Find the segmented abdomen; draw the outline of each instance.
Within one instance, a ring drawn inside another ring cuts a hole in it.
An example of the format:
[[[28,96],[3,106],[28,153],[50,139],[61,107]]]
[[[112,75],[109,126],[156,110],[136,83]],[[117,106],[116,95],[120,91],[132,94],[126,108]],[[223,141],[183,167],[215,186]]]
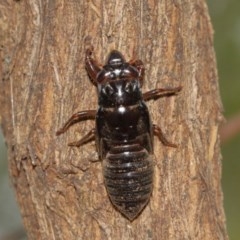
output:
[[[128,218],[132,220],[138,215],[147,203],[151,195],[152,190],[153,186],[153,162],[152,157],[154,156],[148,154],[147,150],[138,144],[124,145],[116,146],[112,147],[108,154],[106,155],[106,159],[103,160],[103,172],[107,191],[112,202],[119,211]]]

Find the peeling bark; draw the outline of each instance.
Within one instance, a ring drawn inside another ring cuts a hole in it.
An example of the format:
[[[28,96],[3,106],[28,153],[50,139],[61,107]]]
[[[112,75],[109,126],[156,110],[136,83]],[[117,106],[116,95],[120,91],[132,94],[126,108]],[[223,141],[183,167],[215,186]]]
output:
[[[219,92],[215,58],[213,47],[213,32],[206,4],[203,0],[191,1],[117,1],[43,1],[39,0],[13,1],[7,0],[0,3],[1,19],[1,71],[0,94],[1,123],[8,148],[9,170],[29,239],[191,239],[228,239],[226,231],[221,185],[221,159],[218,129],[222,119],[222,109]],[[57,138],[55,133],[72,113],[97,106],[96,89],[91,83],[84,68],[84,57],[85,49],[92,45],[95,49],[95,54],[102,62],[111,49],[118,49],[129,59],[133,56],[139,58],[145,63],[146,74],[143,92],[158,87],[170,87],[183,86],[182,92],[176,97],[164,98],[148,103],[154,123],[160,125],[168,138],[180,146],[176,149],[168,148],[155,141],[156,166],[153,195],[150,202],[139,217],[131,223],[113,208],[107,196],[104,186],[100,162],[96,162],[97,156],[94,141],[78,149],[68,147],[66,143],[78,139],[90,130],[95,122],[89,121],[73,126],[68,133]]]

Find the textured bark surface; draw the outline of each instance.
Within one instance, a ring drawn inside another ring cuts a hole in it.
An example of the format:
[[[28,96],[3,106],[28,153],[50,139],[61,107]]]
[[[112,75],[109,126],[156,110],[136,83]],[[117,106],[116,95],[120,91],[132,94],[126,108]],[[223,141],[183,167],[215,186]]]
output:
[[[215,58],[213,47],[213,32],[206,4],[203,0],[147,1],[102,0],[78,1],[49,1],[35,0],[17,1],[8,0],[0,2],[1,66],[0,95],[1,123],[8,147],[9,169],[29,239],[115,239],[207,239],[227,239],[220,181],[221,175],[221,160],[218,130],[222,118]],[[180,95],[148,102],[153,122],[161,126],[167,138],[180,146],[176,149],[165,147],[155,138],[155,153],[156,157],[154,189],[151,200],[140,216],[131,223],[113,208],[107,196],[104,186],[100,162],[96,162],[97,156],[94,141],[78,149],[68,147],[67,143],[78,139],[89,131],[94,125],[93,121],[83,122],[74,126],[64,135],[56,137],[55,132],[75,111],[97,108],[96,90],[89,80],[84,67],[85,49],[93,44],[95,53],[100,62],[104,60],[111,49],[119,49],[129,60],[133,56],[142,59],[147,70],[143,92],[158,87],[175,87],[182,85],[183,89]]]

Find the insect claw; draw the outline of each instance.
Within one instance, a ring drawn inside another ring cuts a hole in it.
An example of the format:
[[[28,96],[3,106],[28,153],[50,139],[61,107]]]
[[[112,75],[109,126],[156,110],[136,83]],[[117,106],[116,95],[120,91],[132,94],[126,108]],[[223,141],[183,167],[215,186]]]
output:
[[[68,143],[68,146],[74,147],[72,146],[79,147],[80,147],[81,143],[80,145],[79,142],[70,142],[72,143]]]
[[[93,52],[93,47],[91,47],[86,50],[86,54],[87,56],[91,56]]]
[[[180,145],[171,143],[167,142],[169,143],[165,144],[165,146],[174,148],[178,148],[178,146]]]
[[[184,87],[180,86],[176,88],[176,93],[179,93],[182,89]]]
[[[58,136],[62,134],[63,133],[65,132],[61,129],[60,129],[56,132],[56,136]]]

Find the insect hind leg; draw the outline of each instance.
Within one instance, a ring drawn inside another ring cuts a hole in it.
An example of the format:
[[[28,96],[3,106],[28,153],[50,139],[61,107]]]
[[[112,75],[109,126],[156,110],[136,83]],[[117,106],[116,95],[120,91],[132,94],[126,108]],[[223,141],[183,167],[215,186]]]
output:
[[[74,146],[79,147],[84,144],[95,139],[95,133],[96,133],[95,129],[96,128],[92,129],[82,138],[78,141],[74,142],[68,144],[68,146]]]
[[[161,128],[154,124],[153,125],[153,131],[154,133],[159,139],[162,143],[163,145],[175,148],[177,148],[177,145],[168,141],[164,135],[161,129]]]
[[[80,121],[86,120],[89,119],[95,119],[96,115],[96,110],[87,110],[85,111],[81,111],[76,113],[71,116],[69,120],[65,123],[63,127],[59,129],[56,133],[57,136],[64,133],[65,132],[74,124]]]

